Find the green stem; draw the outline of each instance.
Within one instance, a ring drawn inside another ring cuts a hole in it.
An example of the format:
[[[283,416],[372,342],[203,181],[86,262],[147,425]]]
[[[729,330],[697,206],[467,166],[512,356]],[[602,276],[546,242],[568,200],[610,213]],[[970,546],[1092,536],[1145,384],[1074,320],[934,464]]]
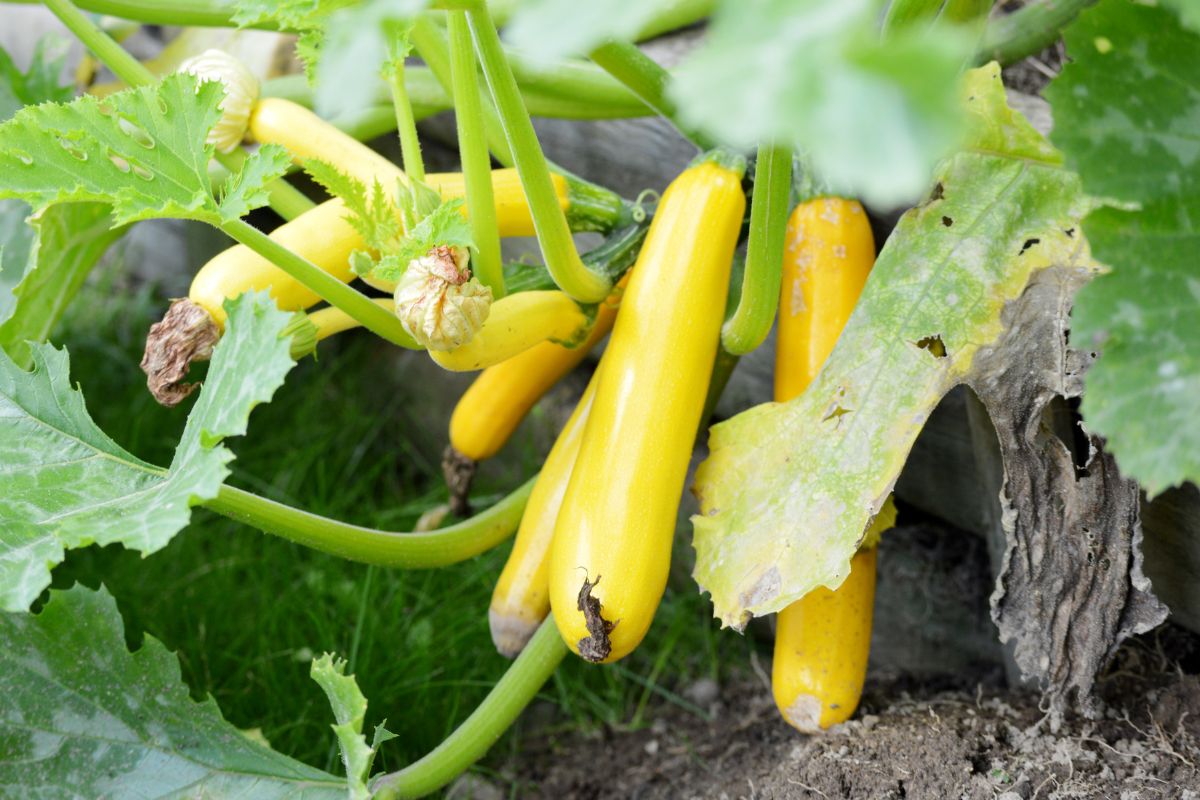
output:
[[[157,80],[152,72],[142,64],[111,37],[97,26],[91,19],[68,0],[44,0],[45,5],[81,42],[90,51],[119,78],[130,86],[140,86],[152,84]]]
[[[612,287],[606,276],[590,271],[581,260],[574,244],[566,217],[559,205],[547,164],[511,70],[506,61],[497,31],[484,4],[476,1],[467,15],[485,75],[499,114],[528,203],[544,261],[558,286],[575,300],[582,302],[598,302],[606,297]]]
[[[716,6],[715,0],[668,0],[660,4],[660,9],[642,25],[635,37],[637,41],[643,41],[696,23],[708,17]]]
[[[471,558],[495,546],[513,534],[517,527],[535,481],[534,477],[490,508],[463,522],[434,531],[422,532],[388,532],[352,525],[299,510],[228,485],[222,485],[216,498],[203,502],[206,508],[242,523],[308,547],[353,561],[393,568],[420,569],[441,567]]]
[[[461,165],[464,177],[468,215],[475,250],[474,271],[481,282],[492,289],[493,297],[497,299],[505,295],[503,267],[492,183],[491,164],[488,151],[475,55],[465,11],[449,11],[448,16],[452,76],[455,104],[455,112]]]
[[[421,349],[404,328],[396,316],[375,303],[371,299],[337,279],[239,218],[221,223],[220,228],[234,239],[255,251],[331,304],[341,309],[374,333],[395,344],[408,349]]]
[[[443,787],[481,758],[512,724],[556,669],[568,652],[552,618],[547,618],[542,624],[521,653],[473,713],[448,737],[427,755],[404,769],[379,778],[372,787],[374,800],[398,800],[423,796]]]
[[[736,311],[724,324],[722,330],[722,346],[734,355],[742,355],[758,347],[766,337],[774,321],[779,300],[783,252],[791,191],[792,157],[790,149],[784,146],[762,145],[758,150],[755,172],[745,267],[740,297]]]
[[[992,20],[985,31],[982,43],[976,56],[976,63],[980,64],[995,60],[1006,66],[1043,50],[1057,39],[1061,30],[1084,9],[1096,0],[1034,0],[1015,12],[999,16]]]
[[[425,171],[416,124],[416,117],[407,91],[404,58],[396,58],[388,67],[392,103],[394,110],[404,170],[409,177],[421,182],[425,181]]]
[[[157,77],[68,0],[45,0],[45,4],[83,44],[89,50],[119,78],[131,87],[147,86],[156,83]],[[286,220],[290,220],[307,210],[313,208],[315,204],[295,188],[282,179],[277,179],[268,185],[268,205]],[[216,161],[234,172],[240,162],[235,154],[215,153]]]
[[[643,117],[655,113],[631,92],[622,88],[628,98],[596,101],[590,96],[556,88],[551,81],[545,85],[521,83],[522,96],[532,116],[566,119],[606,119]],[[428,67],[407,65],[405,69],[405,82],[408,95],[418,119],[453,107],[450,96],[441,86],[433,72]],[[263,96],[285,98],[309,108],[313,106],[312,90],[303,75],[289,75],[266,80],[261,87]],[[376,101],[381,105],[386,104],[390,130],[395,121],[392,109],[390,88],[380,83]]]
[[[640,99],[673,124],[681,133],[701,150],[708,150],[713,146],[711,141],[701,133],[681,122],[675,104],[666,95],[666,88],[670,79],[669,73],[632,43],[611,40],[589,53],[593,61],[636,94]]]
[[[448,97],[453,97],[454,90],[449,45],[446,37],[427,13],[414,18],[410,36],[412,43],[435,76]],[[513,157],[503,131],[497,111],[490,98],[483,96],[481,86],[481,105],[483,112],[485,133],[490,151],[498,162],[505,166],[513,166]]]

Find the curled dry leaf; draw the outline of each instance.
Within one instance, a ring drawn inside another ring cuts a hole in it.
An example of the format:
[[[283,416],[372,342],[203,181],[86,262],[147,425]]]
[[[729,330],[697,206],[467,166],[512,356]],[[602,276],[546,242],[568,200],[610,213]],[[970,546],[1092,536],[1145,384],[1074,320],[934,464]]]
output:
[[[220,335],[220,331],[207,310],[187,299],[175,299],[162,320],[152,326],[148,334],[141,367],[146,374],[148,387],[157,401],[166,407],[175,407],[200,386],[184,382],[192,362],[209,360]]]

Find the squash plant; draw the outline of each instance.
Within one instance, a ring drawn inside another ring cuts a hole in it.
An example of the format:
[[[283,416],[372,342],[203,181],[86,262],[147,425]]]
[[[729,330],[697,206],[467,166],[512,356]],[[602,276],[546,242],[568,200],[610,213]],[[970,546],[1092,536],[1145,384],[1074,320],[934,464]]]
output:
[[[852,714],[864,677],[877,534],[891,524],[890,492],[917,433],[942,395],[973,377],[976,361],[1007,329],[1005,310],[1041,269],[1068,267],[1091,279],[1076,299],[1072,336],[1101,354],[1088,376],[1082,416],[1150,495],[1199,476],[1200,194],[1200,21],[1188,0],[1150,4],[1119,0],[1035,0],[1011,15],[977,0],[791,0],[485,4],[484,0],[46,1],[46,5],[125,88],[72,94],[46,49],[23,71],[0,51],[0,732],[0,784],[47,796],[413,797],[438,790],[486,753],[571,650],[592,662],[616,661],[640,645],[663,591],[690,447],[738,357],[761,345],[780,311],[777,399],[715,426],[696,481],[695,578],[723,624],[742,629],[752,617],[781,611],[774,690],[787,720],[815,731]],[[71,548],[113,544],[152,554],[185,528],[196,505],[332,556],[397,569],[432,568],[468,559],[518,535],[488,611],[496,646],[515,661],[480,706],[429,755],[392,774],[372,775],[372,761],[390,733],[363,731],[366,701],[338,658],[314,658],[311,674],[330,699],[345,775],[313,769],[235,731],[211,702],[191,702],[174,658],[153,638],[130,654],[112,597],[79,587],[44,596],[53,569]],[[357,326],[452,370],[484,370],[454,413],[445,468],[457,520],[434,530],[387,532],[318,516],[228,484],[231,440],[321,340]],[[122,449],[91,420],[54,326],[106,248],[134,224],[157,217],[209,223],[232,239],[148,333],[144,367],[154,396],[173,406],[196,394],[171,464],[151,464]],[[544,157],[529,112],[567,118],[661,115],[697,146],[697,158],[652,205],[566,173]],[[94,14],[116,14],[138,23],[264,28],[295,33],[309,82],[259,81],[226,53],[199,53],[165,75],[136,60],[98,25]],[[538,475],[471,517],[467,499],[474,463],[494,455],[538,398],[613,329],[595,376]],[[1062,36],[1070,60],[1046,92],[1056,119],[1050,142],[1008,106],[999,70]],[[420,116],[454,106],[462,173],[427,174],[415,125]],[[632,43],[712,16],[703,43],[673,71],[665,71]],[[858,198],[876,208],[909,206],[876,259]],[[503,264],[500,240],[535,235],[541,264]],[[404,162],[397,166],[354,136],[395,127]],[[297,167],[328,193],[318,204],[289,182]],[[245,218],[265,206],[284,221],[267,234]],[[605,242],[581,254],[573,233],[600,232]],[[187,381],[197,361],[209,361],[202,387]]]

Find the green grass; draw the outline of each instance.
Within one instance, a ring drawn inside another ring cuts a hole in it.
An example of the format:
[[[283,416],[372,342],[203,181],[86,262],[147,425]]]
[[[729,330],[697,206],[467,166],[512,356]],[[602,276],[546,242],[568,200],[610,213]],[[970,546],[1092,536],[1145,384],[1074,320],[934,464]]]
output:
[[[55,586],[105,584],[118,600],[134,645],[147,631],[179,654],[184,676],[196,696],[212,693],[227,718],[242,728],[258,728],[277,749],[321,768],[339,771],[327,701],[308,675],[310,658],[328,650],[347,657],[370,704],[368,726],[385,717],[399,738],[385,745],[376,768],[396,769],[428,751],[465,718],[509,665],[491,645],[485,614],[493,585],[509,545],[453,568],[426,572],[405,572],[371,568],[307,550],[197,509],[191,526],[162,551],[146,558],[116,547],[78,551],[55,573]],[[403,359],[381,356],[382,343],[367,334],[352,334],[322,346],[320,361],[298,365],[271,403],[254,411],[248,437],[228,442],[237,455],[232,483],[321,514],[384,528],[407,530],[424,510],[446,499],[436,467],[404,435],[422,422],[411,413]],[[493,767],[521,750],[522,735],[565,727],[644,724],[653,702],[686,703],[677,691],[700,676],[718,677],[724,658],[735,662],[750,644],[733,634],[716,632],[708,602],[687,585],[669,592],[644,646],[624,663],[594,668],[571,657],[541,694],[558,708],[550,722],[522,723],[488,758]],[[55,341],[70,348],[74,380],[81,384],[93,417],[117,442],[154,463],[167,464],[182,427],[187,409],[163,410],[150,399],[138,364],[146,330],[166,306],[163,298],[122,288],[110,269],[75,302]],[[520,454],[526,475],[538,468],[528,441],[513,441],[508,452]],[[483,486],[480,498],[497,497],[512,486]]]

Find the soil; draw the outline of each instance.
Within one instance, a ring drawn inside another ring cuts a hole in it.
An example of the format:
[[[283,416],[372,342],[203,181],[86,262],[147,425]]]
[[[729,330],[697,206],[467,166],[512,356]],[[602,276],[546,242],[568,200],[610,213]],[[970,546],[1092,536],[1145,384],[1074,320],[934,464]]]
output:
[[[499,771],[512,782],[503,793],[476,778],[458,787],[457,797],[515,796],[558,800],[614,798],[832,799],[837,798],[1006,800],[1111,798],[1115,800],[1200,800],[1200,645],[1192,635],[1170,625],[1126,643],[1098,687],[1103,706],[1098,719],[1068,716],[1055,731],[1033,692],[1004,690],[997,674],[980,683],[952,677],[922,679],[872,674],[857,717],[821,736],[802,736],[783,723],[773,707],[765,673],[760,667],[720,687],[703,681],[683,693],[709,711],[710,720],[664,703],[648,728],[634,731],[605,730],[545,737],[527,745],[518,758]]]

